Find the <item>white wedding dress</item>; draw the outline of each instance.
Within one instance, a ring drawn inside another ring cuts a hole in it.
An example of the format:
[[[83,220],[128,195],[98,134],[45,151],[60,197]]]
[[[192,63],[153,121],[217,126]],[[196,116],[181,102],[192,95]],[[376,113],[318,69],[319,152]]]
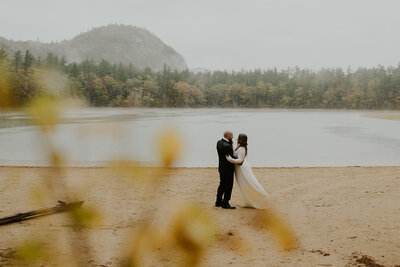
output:
[[[270,203],[269,196],[253,174],[251,167],[246,160],[246,151],[244,147],[240,147],[236,152],[237,159],[233,159],[233,158],[229,156],[228,161],[235,164],[235,177],[240,197],[245,207],[249,207],[259,209],[264,209],[268,208]],[[242,166],[239,164],[243,162]]]

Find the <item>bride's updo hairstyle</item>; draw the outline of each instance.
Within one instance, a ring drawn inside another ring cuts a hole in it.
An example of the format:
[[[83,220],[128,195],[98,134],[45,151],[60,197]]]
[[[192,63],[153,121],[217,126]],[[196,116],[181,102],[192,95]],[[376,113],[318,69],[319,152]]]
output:
[[[248,145],[247,142],[248,138],[246,134],[239,134],[238,139],[238,146],[236,150],[241,147],[244,147],[246,152],[246,156],[247,154],[247,149],[248,151],[247,146]]]

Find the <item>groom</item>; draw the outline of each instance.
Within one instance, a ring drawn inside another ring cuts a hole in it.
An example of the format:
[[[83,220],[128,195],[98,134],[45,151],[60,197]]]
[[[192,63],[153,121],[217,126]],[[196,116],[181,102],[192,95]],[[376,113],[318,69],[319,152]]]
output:
[[[217,142],[217,149],[219,160],[219,164],[218,169],[220,176],[220,183],[218,188],[217,197],[215,205],[217,207],[221,207],[225,209],[234,209],[236,207],[230,206],[229,202],[231,195],[233,185],[234,175],[234,164],[230,163],[226,158],[227,154],[234,158],[233,152],[232,141],[233,137],[233,133],[229,131],[226,131],[223,138]]]

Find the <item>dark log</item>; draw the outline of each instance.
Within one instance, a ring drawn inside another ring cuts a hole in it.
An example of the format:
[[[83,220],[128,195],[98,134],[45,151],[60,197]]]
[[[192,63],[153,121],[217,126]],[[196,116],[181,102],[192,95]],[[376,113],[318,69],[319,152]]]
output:
[[[66,203],[62,201],[58,201],[59,203],[57,206],[49,208],[35,210],[27,212],[20,213],[2,218],[0,218],[0,225],[4,225],[12,223],[19,222],[30,219],[36,218],[38,217],[61,212],[73,210],[81,207],[84,202],[85,201]]]

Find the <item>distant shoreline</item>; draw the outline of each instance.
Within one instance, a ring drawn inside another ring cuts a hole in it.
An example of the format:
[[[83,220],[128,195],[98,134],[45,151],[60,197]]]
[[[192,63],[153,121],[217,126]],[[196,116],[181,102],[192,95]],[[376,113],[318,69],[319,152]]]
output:
[[[371,118],[382,119],[389,120],[393,120],[400,121],[400,112],[389,112],[387,113],[380,113],[366,114],[362,115],[362,117]]]
[[[142,106],[94,106],[86,105],[88,106],[71,105],[73,106],[67,106],[64,110],[94,109],[92,110],[101,109],[134,109],[138,110],[142,109],[155,110],[169,110],[167,109],[176,110],[207,110],[205,109],[214,110],[252,110],[291,111],[328,111],[369,112],[376,112],[368,115],[381,114],[400,114],[400,110],[392,109],[383,109],[347,108],[334,108],[312,107],[261,107],[253,106],[255,107],[233,106],[208,106],[192,107],[188,106],[182,107],[174,107],[162,106],[158,107]],[[1,109],[2,113],[25,112],[29,112],[29,109],[24,107],[22,108],[15,107],[13,108],[9,108]]]

